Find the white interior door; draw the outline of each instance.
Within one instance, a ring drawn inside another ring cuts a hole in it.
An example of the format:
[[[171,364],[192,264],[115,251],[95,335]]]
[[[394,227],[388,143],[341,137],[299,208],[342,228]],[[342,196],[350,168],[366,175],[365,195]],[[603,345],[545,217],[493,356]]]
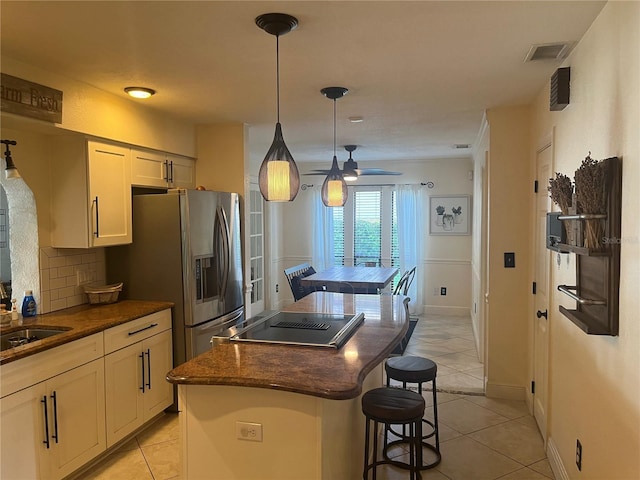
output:
[[[263,199],[256,185],[252,184],[250,194],[250,275],[252,287],[251,294],[251,316],[262,312],[265,308],[264,300],[265,286],[264,253],[264,204]]]
[[[550,143],[538,151],[536,167],[538,186],[535,205],[536,231],[535,258],[535,272],[536,292],[534,298],[533,322],[534,326],[533,372],[534,390],[533,394],[534,414],[537,423],[543,437],[546,442],[547,409],[548,393],[548,353],[549,333],[548,312],[550,289],[550,252],[546,247],[546,213],[550,211],[551,205],[546,186],[551,175],[552,161],[552,147]]]

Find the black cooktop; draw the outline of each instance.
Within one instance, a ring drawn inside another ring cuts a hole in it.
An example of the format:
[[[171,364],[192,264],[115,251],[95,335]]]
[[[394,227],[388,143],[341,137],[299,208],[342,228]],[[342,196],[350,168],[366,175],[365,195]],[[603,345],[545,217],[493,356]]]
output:
[[[364,320],[364,314],[346,315],[340,315],[317,313],[285,312],[275,312],[257,320],[230,338],[230,341],[255,342],[301,345],[340,348],[348,339],[353,332]]]

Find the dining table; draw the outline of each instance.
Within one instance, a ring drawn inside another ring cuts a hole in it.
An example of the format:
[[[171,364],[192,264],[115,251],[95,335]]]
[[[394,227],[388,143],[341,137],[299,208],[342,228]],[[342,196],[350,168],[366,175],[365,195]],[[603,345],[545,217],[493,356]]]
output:
[[[398,268],[392,267],[368,267],[334,266],[324,270],[320,271],[306,277],[300,278],[300,284],[304,287],[313,288],[317,290],[329,285],[334,285],[344,283],[348,284],[358,293],[365,291],[369,293],[375,293],[387,287],[398,272]]]

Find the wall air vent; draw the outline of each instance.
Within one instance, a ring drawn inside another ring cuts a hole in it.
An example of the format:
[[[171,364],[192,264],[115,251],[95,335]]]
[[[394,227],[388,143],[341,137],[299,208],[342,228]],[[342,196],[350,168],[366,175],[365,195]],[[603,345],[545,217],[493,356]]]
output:
[[[543,60],[561,60],[567,57],[568,54],[574,44],[573,42],[564,42],[560,43],[537,44],[532,45],[524,60],[524,62]]]
[[[559,111],[564,109],[570,102],[570,67],[558,68],[555,73],[552,75],[550,83],[550,111]]]
[[[468,149],[470,148],[470,144],[455,144],[454,147],[456,149]]]

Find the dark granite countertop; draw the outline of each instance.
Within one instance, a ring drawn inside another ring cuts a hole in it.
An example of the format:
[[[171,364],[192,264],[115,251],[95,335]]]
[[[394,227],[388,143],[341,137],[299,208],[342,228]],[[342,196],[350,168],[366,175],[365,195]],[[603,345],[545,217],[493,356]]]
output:
[[[364,313],[366,319],[341,349],[309,346],[232,342],[218,344],[210,350],[170,371],[166,380],[176,384],[201,385],[224,385],[266,388],[288,391],[337,400],[356,398],[361,393],[363,380],[372,369],[386,358],[407,331],[408,325],[403,301],[407,297],[387,295],[349,295],[321,292],[316,292],[288,306],[280,311],[344,314]]]
[[[70,329],[50,337],[0,352],[0,364],[5,364],[99,332],[109,328],[175,306],[170,302],[123,300],[112,304],[100,305],[82,305],[22,320],[22,325],[2,326],[0,333],[3,334],[29,327],[61,329]]]

